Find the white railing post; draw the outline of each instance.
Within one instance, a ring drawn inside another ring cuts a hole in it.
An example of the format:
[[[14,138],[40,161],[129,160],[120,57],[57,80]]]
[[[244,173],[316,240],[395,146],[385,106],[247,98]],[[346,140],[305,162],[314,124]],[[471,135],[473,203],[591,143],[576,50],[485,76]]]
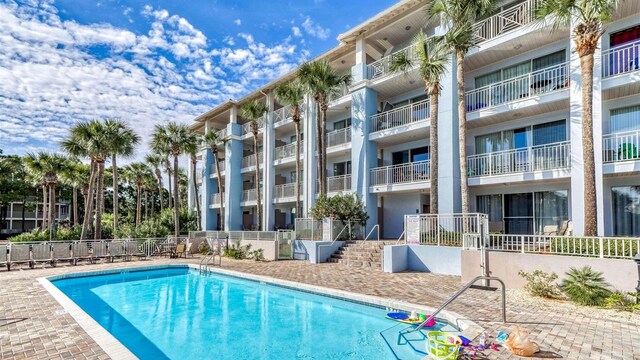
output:
[[[604,240],[601,236],[599,239],[599,258],[604,258]]]
[[[522,235],[520,235],[521,251],[522,254],[525,254],[525,237]]]

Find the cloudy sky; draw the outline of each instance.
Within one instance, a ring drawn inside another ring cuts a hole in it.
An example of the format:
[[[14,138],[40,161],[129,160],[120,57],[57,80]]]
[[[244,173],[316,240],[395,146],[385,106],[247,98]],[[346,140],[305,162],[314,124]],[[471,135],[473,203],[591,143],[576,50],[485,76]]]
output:
[[[393,4],[394,0],[312,0],[308,1],[156,0],[30,0],[24,1],[0,0],[0,148],[7,154],[21,154],[39,149],[54,150],[76,120],[115,117],[126,120],[144,137],[149,134],[154,124],[172,120],[188,123],[197,115],[230,98],[239,98],[251,90],[296,67],[302,60],[311,58],[337,45],[336,36]]]

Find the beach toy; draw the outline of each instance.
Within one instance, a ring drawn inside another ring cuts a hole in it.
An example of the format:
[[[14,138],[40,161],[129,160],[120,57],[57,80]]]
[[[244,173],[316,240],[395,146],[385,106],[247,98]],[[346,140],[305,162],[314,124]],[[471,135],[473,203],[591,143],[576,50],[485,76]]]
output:
[[[387,318],[394,320],[404,320],[409,318],[409,315],[405,313],[397,312],[391,312],[387,314]]]
[[[438,331],[431,331],[426,333],[427,341],[426,350],[432,359],[441,360],[453,360],[457,359],[462,341],[458,336],[444,332]]]
[[[459,337],[461,341],[463,346],[468,346],[470,344],[470,340],[467,338],[463,336],[459,336]]]
[[[499,342],[503,342],[507,340],[509,336],[509,334],[505,332],[501,331],[497,334],[496,339]]]

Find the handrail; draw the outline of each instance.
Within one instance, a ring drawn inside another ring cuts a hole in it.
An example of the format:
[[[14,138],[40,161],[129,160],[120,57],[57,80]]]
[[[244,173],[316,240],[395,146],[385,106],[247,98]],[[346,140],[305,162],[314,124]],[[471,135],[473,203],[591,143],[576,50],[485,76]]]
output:
[[[320,254],[319,248],[322,247],[330,247],[334,245],[334,244],[340,236],[344,231],[346,229],[349,227],[349,229],[351,225],[349,222],[348,226],[343,227],[343,228],[333,240],[330,244],[324,244],[318,245],[318,248],[316,252],[316,263],[319,263],[319,252]]]
[[[377,241],[381,240],[380,239],[380,235],[379,224],[375,224],[372,228],[368,234],[365,238],[364,240],[366,241],[373,232],[374,229],[377,229]]]
[[[399,336],[405,334],[417,331],[424,327],[429,322],[433,320],[437,314],[438,314],[447,306],[456,299],[469,288],[474,285],[477,281],[482,280],[493,280],[497,281],[501,284],[502,290],[502,319],[503,323],[506,323],[506,295],[505,284],[500,278],[492,276],[477,276],[466,284],[434,312],[424,321],[420,325],[413,329],[400,331]]]
[[[403,230],[403,231],[399,237],[396,243],[397,246],[403,238],[404,238],[406,230]]]

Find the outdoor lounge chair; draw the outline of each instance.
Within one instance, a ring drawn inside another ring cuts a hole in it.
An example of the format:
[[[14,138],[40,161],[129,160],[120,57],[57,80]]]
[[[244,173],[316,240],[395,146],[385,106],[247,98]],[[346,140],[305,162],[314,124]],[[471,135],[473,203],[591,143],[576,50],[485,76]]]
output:
[[[546,225],[543,227],[543,231],[542,235],[558,235],[558,226],[556,225]]]
[[[31,262],[34,266],[39,263],[48,263],[53,266],[55,266],[55,261],[52,255],[51,247],[51,243],[45,242],[44,243],[32,244],[31,251],[32,255]]]
[[[90,243],[91,245],[91,262],[94,263],[99,259],[108,259],[109,255],[106,242],[100,241],[95,241]]]
[[[52,265],[55,266],[57,262],[62,261],[68,261],[72,264],[74,264],[74,261],[71,250],[71,243],[67,242],[61,243],[57,243],[53,242],[55,243],[51,243],[51,249],[53,262]]]
[[[145,253],[141,250],[141,248],[135,240],[130,240],[132,241],[125,241],[124,246],[125,244],[125,253],[127,257],[130,261],[133,257],[137,257],[139,259],[145,258],[147,257]]]
[[[87,260],[91,261],[92,257],[88,247],[88,243],[85,241],[77,241],[72,243],[72,250],[73,264],[76,265],[78,261]]]
[[[7,267],[9,271],[13,265],[24,264],[29,264],[29,267],[33,268],[33,264],[31,260],[30,244],[11,244],[10,249],[9,258],[9,262]]]
[[[181,243],[176,245],[175,256],[177,258],[182,257],[186,258],[187,251],[185,243]]]
[[[124,248],[124,242],[122,241],[112,241],[108,243],[108,252],[109,256],[108,257],[109,261],[113,262],[116,258],[126,259],[127,255]]]
[[[9,249],[10,245],[8,244],[0,244],[0,266],[6,266],[9,270]]]

